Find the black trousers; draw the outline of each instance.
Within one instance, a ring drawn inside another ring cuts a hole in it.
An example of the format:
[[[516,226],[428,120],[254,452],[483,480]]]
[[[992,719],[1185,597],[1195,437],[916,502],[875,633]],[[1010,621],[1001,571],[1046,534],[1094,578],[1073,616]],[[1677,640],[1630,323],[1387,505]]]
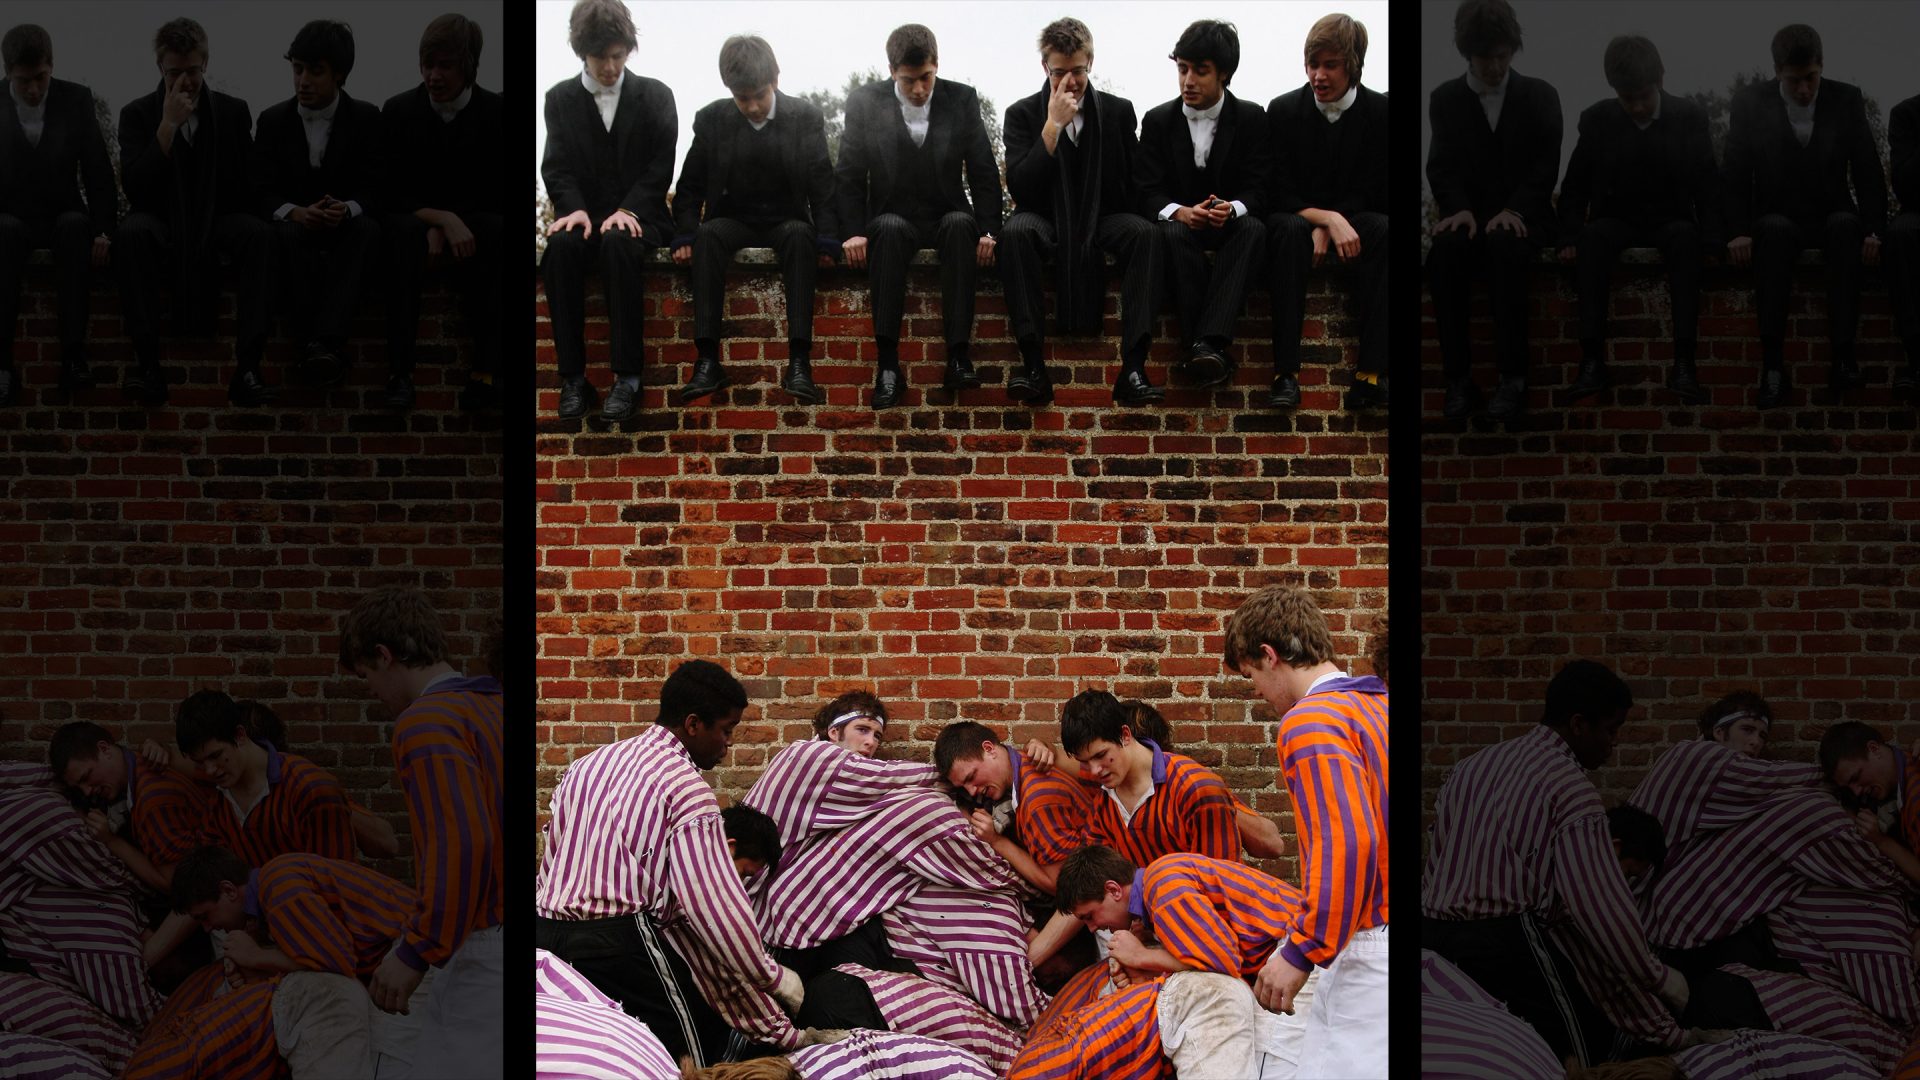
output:
[[[535,945],[560,957],[652,1031],[675,1061],[690,1055],[701,1068],[724,1060],[732,1033],[726,1023],[702,997],[687,966],[648,915],[640,914],[572,922],[535,916]]]
[[[1164,287],[1167,262],[1164,238],[1155,224],[1136,214],[1118,213],[1100,217],[1093,239],[1094,246],[1121,261],[1123,276],[1120,308],[1122,351],[1143,361]],[[1058,234],[1053,221],[1035,212],[1022,211],[1014,213],[1002,230],[997,252],[1010,320],[1017,339],[1043,340],[1043,262],[1054,254]]]
[[[1474,238],[1468,239],[1463,230],[1454,229],[1435,237],[1427,261],[1430,293],[1434,304],[1437,335],[1447,378],[1451,381],[1465,380],[1470,374],[1469,325],[1472,275],[1477,271],[1489,277],[1498,369],[1503,376],[1525,376],[1529,363],[1527,340],[1528,282],[1538,247],[1507,230],[1488,233],[1480,221]]]
[[[839,971],[827,970],[806,981],[802,1007],[794,1016],[793,1025],[799,1028],[842,1029],[861,1028],[884,1031],[890,1030],[868,986],[859,978]]]
[[[113,260],[120,288],[123,318],[137,357],[146,364],[159,362],[158,306],[161,283],[175,278],[175,268],[169,263],[170,227],[153,213],[133,212],[120,223],[112,244]],[[258,368],[269,335],[274,276],[273,234],[267,222],[251,214],[229,213],[216,216],[211,227],[212,250],[229,256],[235,281],[237,322],[235,348],[239,368]],[[183,292],[176,287],[176,324],[190,333],[211,333],[212,311],[196,310],[188,297],[207,297],[213,292],[204,281]],[[210,259],[205,268],[211,274],[217,269]]]
[[[785,286],[789,343],[812,343],[812,319],[818,254],[813,226],[807,221],[754,222],[722,217],[708,219],[699,226],[693,246],[692,285],[695,309],[695,339],[719,341],[725,297],[725,272],[738,250],[751,246],[769,247],[774,250]]]
[[[462,217],[462,222],[475,237],[474,253],[466,259],[455,258],[449,250],[442,255],[439,265],[445,269],[449,284],[459,298],[463,320],[472,338],[474,371],[489,373],[499,372],[499,322],[502,303],[500,273],[505,216],[494,213],[480,213]],[[421,298],[429,269],[426,245],[430,225],[411,214],[393,214],[384,219],[384,234],[391,272],[386,300],[390,371],[410,374],[416,361]]]
[[[1421,943],[1458,967],[1493,998],[1504,1003],[1513,1014],[1533,1027],[1552,1049],[1555,1059],[1576,1055],[1584,1067],[1613,1059],[1617,1032],[1583,990],[1569,960],[1531,916],[1517,915],[1464,921],[1423,918]]]
[[[1587,348],[1605,341],[1612,269],[1622,250],[1628,247],[1659,247],[1667,270],[1676,357],[1690,358],[1697,356],[1697,327],[1702,257],[1700,232],[1697,223],[1686,219],[1663,221],[1634,221],[1618,218],[1599,218],[1587,222],[1576,240],[1576,281],[1580,307],[1580,339]]]
[[[344,220],[334,229],[309,229],[286,219],[272,223],[282,267],[280,281],[285,289],[284,323],[296,334],[340,349],[346,342],[364,287],[372,277],[381,247],[381,227],[374,217],[364,214]]]
[[[891,948],[881,916],[875,915],[844,935],[807,948],[778,947],[772,950],[773,959],[794,971],[804,980],[810,980],[840,964],[855,963],[872,969],[919,975],[919,969],[911,962],[897,958]]]
[[[647,253],[657,245],[645,238],[637,238],[625,230],[599,231],[587,239],[575,228],[549,236],[541,264],[560,374],[564,378],[580,377],[585,371],[586,277],[596,263],[602,271],[610,336],[611,369],[617,374],[633,374],[642,371],[644,351],[644,272]]]
[[[903,316],[908,266],[915,252],[928,247],[938,251],[942,296],[943,335],[949,350],[970,342],[975,306],[979,228],[971,214],[953,211],[937,220],[912,221],[898,214],[882,213],[867,223],[869,273],[875,337],[900,339]]]
[[[1388,215],[1362,211],[1347,217],[1360,239],[1360,257],[1350,262],[1342,259],[1330,243],[1322,264],[1348,269],[1357,283],[1351,295],[1354,312],[1360,323],[1357,371],[1376,374],[1386,373],[1388,291]],[[1282,212],[1268,218],[1268,230],[1273,249],[1271,279],[1274,328],[1275,374],[1294,375],[1300,368],[1300,344],[1308,276],[1312,270],[1312,223],[1299,215]]]
[[[1861,248],[1866,233],[1857,214],[1840,210],[1820,219],[1796,220],[1780,214],[1762,214],[1753,223],[1752,252],[1760,336],[1763,341],[1782,342],[1786,336],[1787,310],[1794,267],[1803,248],[1818,245],[1824,252],[1828,299],[1830,341],[1849,346],[1856,340],[1862,259]]]
[[[1232,341],[1237,320],[1244,311],[1246,294],[1265,254],[1267,226],[1257,218],[1235,217],[1219,228],[1192,229],[1174,220],[1155,222],[1164,240],[1183,342],[1192,343],[1205,339],[1223,345]],[[1205,255],[1209,250],[1217,253],[1210,268]]]
[[[10,367],[26,263],[33,249],[48,248],[53,252],[57,293],[57,325],[63,358],[77,357],[83,345],[89,309],[89,268],[94,229],[88,215],[71,210],[51,220],[27,220],[8,214],[0,214],[0,368]]]
[[[1908,209],[1893,218],[1883,256],[1886,260],[1897,330],[1910,363],[1920,363],[1920,209]]]

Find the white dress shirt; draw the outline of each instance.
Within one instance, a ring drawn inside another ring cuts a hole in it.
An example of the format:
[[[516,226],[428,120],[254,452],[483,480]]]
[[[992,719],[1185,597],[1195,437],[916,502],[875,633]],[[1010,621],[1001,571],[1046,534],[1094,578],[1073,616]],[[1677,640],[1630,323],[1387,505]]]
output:
[[[1644,131],[1651,127],[1653,123],[1661,118],[1662,110],[1662,100],[1657,97],[1655,109],[1649,118],[1644,122],[1636,120],[1634,122],[1638,129]]]
[[[901,92],[899,84],[893,82],[894,94],[900,106],[902,117],[908,129],[909,135],[916,147],[923,147],[930,125],[931,92],[925,105],[914,106]]]
[[[582,83],[593,97],[607,131],[611,131],[624,83],[625,74],[624,67],[613,86],[602,86],[583,66]]]
[[[30,145],[37,147],[44,131],[45,98],[37,105],[30,106],[21,101],[9,80],[9,92],[13,99],[18,117]]]
[[[1466,77],[1467,84],[1478,96],[1490,128],[1497,130],[1500,115],[1506,91],[1511,81],[1511,72],[1496,86],[1490,86],[1480,80],[1469,70]]]
[[[753,130],[758,131],[762,130],[774,117],[777,106],[778,95],[777,92],[769,106],[766,118],[759,122],[748,121]]]
[[[1786,108],[1786,114],[1795,136],[1803,148],[1809,144],[1814,124],[1814,114],[1818,98],[1817,89],[1813,101],[1803,107],[1791,98],[1786,91],[1785,86],[1781,84],[1780,93]]]
[[[1084,119],[1081,113],[1077,111],[1065,127],[1065,132],[1071,141],[1077,146],[1079,142]]]
[[[194,111],[190,113],[186,121],[177,128],[177,134],[184,138],[191,145],[194,141],[194,136],[197,130],[198,122],[198,114],[197,109],[199,102],[197,97],[194,104]],[[206,92],[203,86],[202,95]]]
[[[1350,110],[1357,99],[1358,84],[1354,82],[1340,99],[1330,103],[1315,102],[1318,109],[1330,123],[1336,122]]]
[[[296,114],[301,121],[308,149],[309,166],[316,169],[321,166],[330,136],[332,123],[338,111],[341,97],[337,92],[331,102],[321,109],[310,109],[296,102]],[[285,220],[296,207],[289,201],[276,209],[273,215],[274,220]],[[363,210],[357,200],[348,200],[346,204],[349,218],[359,217]]]
[[[471,99],[473,91],[472,85],[468,85],[454,100],[444,103],[434,102],[429,98],[430,104],[443,122],[451,122],[467,105]]]
[[[1218,125],[1218,118],[1223,110],[1226,96],[1224,91],[1220,98],[1205,110],[1198,110],[1182,103],[1181,110],[1186,121],[1193,146],[1193,158],[1196,168],[1205,170]],[[1158,214],[1159,220],[1170,220],[1181,204],[1171,202]],[[1246,210],[1243,202],[1236,200],[1230,203],[1234,211],[1233,217],[1245,216]]]

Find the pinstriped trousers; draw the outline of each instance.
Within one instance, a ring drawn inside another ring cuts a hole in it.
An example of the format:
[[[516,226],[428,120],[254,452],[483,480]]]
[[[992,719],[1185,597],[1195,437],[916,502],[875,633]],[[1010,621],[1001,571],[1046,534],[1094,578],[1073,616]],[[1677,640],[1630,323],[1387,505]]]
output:
[[[1124,265],[1121,301],[1122,351],[1137,350],[1144,355],[1163,293],[1167,263],[1164,239],[1152,223],[1137,214],[1122,213],[1101,216],[1093,238],[1095,247],[1112,255]],[[1014,213],[1002,230],[998,253],[1009,316],[1016,338],[1042,339],[1043,261],[1053,254],[1058,234],[1052,221],[1038,213],[1023,211]]]

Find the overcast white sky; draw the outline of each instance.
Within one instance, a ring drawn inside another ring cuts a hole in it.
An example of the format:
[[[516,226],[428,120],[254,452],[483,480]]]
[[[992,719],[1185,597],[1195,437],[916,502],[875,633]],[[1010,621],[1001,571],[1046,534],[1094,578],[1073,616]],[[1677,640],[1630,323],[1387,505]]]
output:
[[[1920,45],[1920,5],[1907,0],[1825,0],[1815,5],[1796,0],[1749,0],[1737,3],[1720,0],[1515,0],[1514,7],[1524,35],[1524,49],[1514,57],[1514,70],[1549,80],[1558,92],[1565,115],[1562,170],[1575,148],[1578,114],[1596,102],[1614,96],[1601,71],[1604,48],[1613,35],[1643,33],[1658,46],[1666,73],[1665,89],[1676,94],[1728,88],[1737,72],[1772,71],[1770,44],[1777,29],[1794,22],[1808,22],[1823,38],[1824,76],[1857,85],[1879,103],[1883,119],[1896,103],[1920,92],[1920,76],[1913,65]],[[1466,66],[1451,42],[1456,0],[1427,0],[1422,4],[1420,101],[1422,185],[1430,135],[1427,99],[1435,86],[1464,72]]]
[[[418,42],[427,24],[440,14],[459,11],[482,26],[483,43],[477,82],[490,90],[500,90],[504,41],[501,0],[328,0],[321,4],[235,0],[65,0],[59,3],[9,4],[0,9],[0,33],[19,22],[33,22],[47,29],[53,40],[55,77],[87,85],[108,104],[115,119],[128,101],[152,92],[160,80],[151,47],[154,31],[174,17],[187,16],[201,23],[209,37],[208,81],[218,90],[246,99],[255,118],[264,108],[293,96],[290,66],[283,56],[300,27],[315,17],[346,21],[354,30],[356,59],[346,87],[350,96],[376,103],[418,84]]]
[[[1307,31],[1320,16],[1342,10],[1366,25],[1370,42],[1362,81],[1374,90],[1388,91],[1388,4],[1382,0],[1307,3],[1225,0],[1196,7],[1118,0],[1087,0],[1055,4],[929,0],[909,5],[875,2],[704,2],[692,7],[628,1],[641,39],[631,70],[663,81],[673,91],[681,128],[674,173],[676,178],[692,138],[691,119],[699,107],[727,94],[716,69],[720,44],[733,33],[758,33],[772,44],[781,68],[780,89],[789,93],[843,87],[850,74],[872,68],[885,76],[885,39],[894,27],[910,21],[930,26],[939,41],[940,76],[969,84],[991,99],[1000,116],[1013,101],[1038,91],[1044,78],[1036,46],[1039,31],[1053,19],[1070,14],[1086,23],[1096,39],[1094,73],[1141,112],[1178,95],[1174,64],[1166,58],[1183,28],[1202,17],[1230,20],[1239,28],[1243,55],[1231,90],[1260,104],[1305,82],[1301,51]],[[539,0],[535,7],[536,95],[581,70],[566,41],[566,23],[572,0]],[[536,176],[546,134],[537,101],[532,166]]]

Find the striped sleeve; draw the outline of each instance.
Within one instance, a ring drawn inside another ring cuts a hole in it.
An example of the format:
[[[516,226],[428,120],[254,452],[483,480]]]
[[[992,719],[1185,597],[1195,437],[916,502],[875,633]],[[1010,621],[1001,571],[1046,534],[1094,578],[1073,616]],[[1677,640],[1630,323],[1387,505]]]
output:
[[[213,796],[189,779],[142,762],[138,767],[143,773],[133,815],[134,837],[143,853],[155,866],[169,866],[179,862],[206,840],[202,831],[207,805]]]
[[[858,821],[870,814],[872,805],[876,800],[899,791],[933,787],[938,781],[932,765],[922,762],[882,760],[847,751],[840,761],[831,783],[822,791],[812,820],[814,829],[821,830],[836,828]]]
[[[1059,776],[1034,776],[1027,784],[1016,812],[1016,827],[1019,842],[1036,863],[1042,866],[1058,864],[1074,851],[1087,843],[1087,812],[1075,781]]]
[[[128,1064],[125,1080],[286,1080],[287,1067],[277,1048],[272,1012],[272,999],[279,979],[252,984],[214,998],[209,1004],[169,1023],[164,1030],[151,1030]]]
[[[1549,933],[1567,954],[1583,987],[1608,1019],[1622,1030],[1668,1047],[1677,1044],[1681,1031],[1656,993],[1668,971],[1648,947],[1643,925],[1613,850],[1604,815],[1588,815],[1565,822],[1550,840],[1546,861],[1551,868],[1553,892],[1567,911],[1568,920],[1552,927]]]
[[[488,883],[498,881],[492,861],[495,846],[484,809],[491,798],[481,763],[450,725],[432,719],[395,725],[394,754],[399,781],[407,797],[419,900],[414,915],[404,929],[396,954],[416,970],[445,964],[472,930],[484,928],[498,897],[489,894]]]
[[[1823,984],[1806,975],[1755,969],[1741,963],[1722,964],[1720,970],[1746,980],[1752,987],[1774,1030],[1819,1037],[1843,1046],[1863,1056],[1882,1076],[1892,1070],[1907,1044],[1905,1036],[1847,992]]]
[[[754,1039],[788,1049],[798,1045],[798,1034],[779,1005],[767,991],[780,979],[779,967],[765,951],[735,868],[727,855],[721,818],[715,812],[688,819],[668,836],[665,857],[668,891],[688,919],[663,928],[680,952],[707,1001],[729,1026]]]
[[[1180,775],[1175,787],[1179,797],[1175,801],[1185,833],[1183,848],[1193,853],[1228,861],[1238,861],[1243,853],[1233,797],[1230,791],[1219,777],[1196,762],[1184,761],[1180,763]]]
[[[11,1080],[110,1080],[114,1075],[100,1061],[76,1047],[45,1037],[9,1031],[0,1031],[0,1075]]]
[[[109,1075],[118,1075],[135,1049],[136,1041],[126,1029],[79,996],[49,982],[20,972],[0,972],[0,1029],[18,1034],[53,1040],[84,1053],[102,1064]],[[10,1075],[0,1065],[0,1076]]]
[[[298,868],[298,864],[276,859],[261,871],[259,889],[263,917],[272,942],[302,968],[331,972],[352,977],[358,974],[353,936],[334,910],[335,903],[320,891],[319,883]]]
[[[1837,1044],[1813,1037],[1752,1029],[1737,1029],[1726,1042],[1687,1048],[1673,1053],[1672,1062],[1690,1080],[1799,1080],[1806,1077],[1819,1077],[1823,1080],[1877,1080],[1882,1074],[1853,1052]]]
[[[290,850],[303,851],[333,859],[352,861],[357,854],[352,831],[350,806],[344,788],[336,777],[315,763],[303,762],[293,786],[293,798],[287,807],[301,839]],[[286,852],[274,851],[268,857]]]
[[[540,1080],[679,1080],[680,1071],[651,1029],[614,1006],[595,1004],[541,994],[536,996],[535,1057],[534,1076]]]
[[[1176,866],[1164,866],[1164,859],[1148,870],[1144,879],[1146,908],[1156,940],[1177,960],[1191,968],[1235,976],[1243,975],[1243,960],[1237,938],[1225,914],[1202,889],[1200,880]]]
[[[1375,849],[1384,826],[1366,795],[1365,766],[1355,748],[1324,724],[1312,722],[1282,723],[1280,753],[1283,782],[1292,800],[1299,838],[1304,900],[1298,926],[1281,952],[1295,967],[1306,970],[1334,959],[1360,926],[1366,898],[1375,891],[1378,857]]]
[[[789,1060],[804,1080],[922,1080],[937,1077],[947,1080],[995,1080],[995,1073],[975,1055],[959,1047],[920,1035],[855,1029],[847,1039],[834,1043],[804,1047],[789,1055]]]
[[[1420,1074],[1423,1080],[1506,1080],[1523,1077],[1557,1080],[1565,1070],[1549,1046],[1531,1026],[1511,1014],[1462,972],[1432,952],[1422,950]]]
[[[1021,1047],[1021,1038],[1016,1032],[962,993],[913,975],[870,969],[855,963],[840,964],[834,969],[862,980],[867,986],[889,1030],[930,1038],[958,1046],[983,1060],[996,1076],[1004,1074]]]

